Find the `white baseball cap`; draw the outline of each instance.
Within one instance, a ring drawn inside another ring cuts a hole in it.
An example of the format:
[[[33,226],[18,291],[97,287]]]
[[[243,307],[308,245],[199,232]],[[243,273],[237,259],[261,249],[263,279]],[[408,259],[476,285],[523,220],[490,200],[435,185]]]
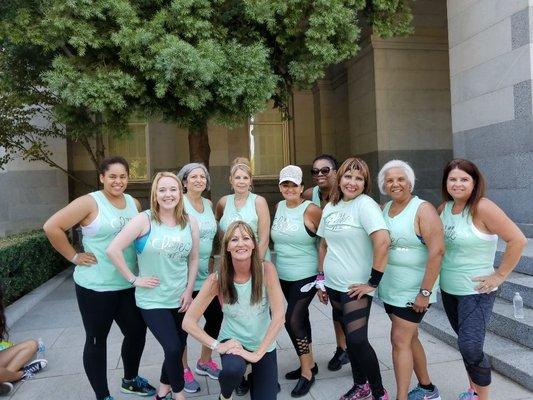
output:
[[[293,165],[289,165],[285,167],[280,171],[279,180],[280,185],[283,182],[289,181],[294,183],[299,186],[302,182],[302,178],[303,174],[301,168],[297,166]]]

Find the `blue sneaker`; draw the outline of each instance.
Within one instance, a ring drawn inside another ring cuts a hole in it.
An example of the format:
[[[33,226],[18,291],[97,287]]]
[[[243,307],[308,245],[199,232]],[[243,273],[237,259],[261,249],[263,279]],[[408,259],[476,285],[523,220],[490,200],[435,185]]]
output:
[[[440,394],[438,389],[435,385],[433,391],[427,390],[420,387],[420,385],[418,385],[408,393],[408,400],[441,400]]]
[[[141,396],[152,396],[156,393],[156,389],[148,383],[147,379],[138,376],[131,380],[122,379],[121,392],[129,394],[135,394]]]

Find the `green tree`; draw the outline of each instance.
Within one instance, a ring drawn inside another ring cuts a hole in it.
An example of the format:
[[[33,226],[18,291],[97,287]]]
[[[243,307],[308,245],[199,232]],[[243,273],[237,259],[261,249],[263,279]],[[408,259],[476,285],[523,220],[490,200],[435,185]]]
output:
[[[48,94],[49,100],[37,103],[20,103],[46,105],[52,110],[57,122],[66,126],[68,136],[87,145],[91,137],[101,137],[103,130],[119,136],[124,134],[129,116],[135,112],[175,122],[189,129],[190,159],[209,163],[210,150],[207,133],[207,122],[211,120],[228,125],[241,123],[251,115],[264,108],[268,99],[274,99],[275,105],[287,112],[293,87],[308,87],[323,76],[328,66],[346,60],[358,51],[357,43],[362,25],[371,24],[379,35],[388,36],[410,33],[411,14],[404,0],[51,0],[11,0],[0,5],[0,42],[4,42],[4,49],[21,49],[36,56],[26,58],[27,65],[34,71],[32,85]],[[4,74],[4,87],[15,88],[20,74]],[[16,57],[3,57],[10,69],[17,69]],[[97,162],[105,150],[100,144],[93,153],[93,161]]]

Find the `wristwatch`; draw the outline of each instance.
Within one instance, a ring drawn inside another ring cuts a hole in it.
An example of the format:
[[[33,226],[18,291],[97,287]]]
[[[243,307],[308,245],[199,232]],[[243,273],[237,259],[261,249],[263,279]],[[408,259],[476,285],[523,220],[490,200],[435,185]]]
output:
[[[424,297],[429,297],[432,293],[433,292],[425,289],[420,289],[419,293]]]

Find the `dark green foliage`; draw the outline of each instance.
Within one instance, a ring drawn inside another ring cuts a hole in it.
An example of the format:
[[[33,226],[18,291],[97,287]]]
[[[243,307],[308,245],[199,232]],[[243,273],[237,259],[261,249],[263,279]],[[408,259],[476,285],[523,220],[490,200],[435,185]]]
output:
[[[52,248],[42,230],[39,230],[11,236],[0,239],[0,279],[5,291],[5,304],[9,304],[37,287],[66,268],[68,263],[63,257]]]

